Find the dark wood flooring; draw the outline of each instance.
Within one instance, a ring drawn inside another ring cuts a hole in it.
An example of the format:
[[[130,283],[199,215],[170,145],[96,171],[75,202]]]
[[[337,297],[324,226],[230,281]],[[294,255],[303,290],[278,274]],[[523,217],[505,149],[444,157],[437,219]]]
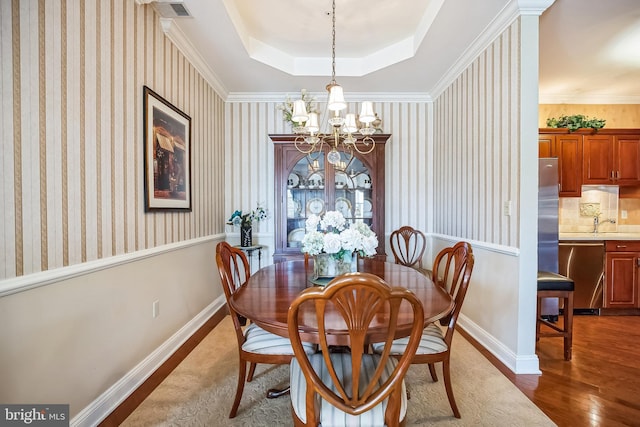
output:
[[[540,338],[537,349],[542,375],[515,375],[487,352],[483,352],[508,378],[560,427],[579,427],[640,426],[640,316],[581,316],[574,316],[573,345],[573,356],[571,361],[563,361],[563,338]]]

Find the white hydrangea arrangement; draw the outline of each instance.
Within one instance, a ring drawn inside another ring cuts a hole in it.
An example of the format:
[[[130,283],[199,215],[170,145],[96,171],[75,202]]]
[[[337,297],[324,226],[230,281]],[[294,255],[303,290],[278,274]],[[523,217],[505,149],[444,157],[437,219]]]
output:
[[[322,253],[332,254],[336,258],[343,258],[345,254],[351,254],[356,252],[363,257],[375,256],[378,243],[377,235],[370,229],[368,225],[362,222],[348,223],[339,211],[328,211],[322,216],[312,214],[306,221],[306,233],[302,241],[302,251],[312,256]]]

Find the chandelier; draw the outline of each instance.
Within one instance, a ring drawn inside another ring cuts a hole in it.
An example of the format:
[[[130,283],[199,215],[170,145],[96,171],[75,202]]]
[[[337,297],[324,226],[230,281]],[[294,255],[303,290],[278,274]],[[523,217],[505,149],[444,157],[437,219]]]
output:
[[[328,94],[327,110],[325,113],[330,130],[323,133],[320,129],[317,112],[307,112],[305,101],[301,99],[294,102],[293,110],[291,119],[299,125],[293,127],[293,132],[298,135],[295,140],[295,146],[300,152],[310,155],[315,152],[319,153],[326,142],[331,148],[327,156],[327,161],[334,166],[339,166],[343,164],[338,148],[352,156],[354,150],[361,154],[371,153],[375,147],[375,140],[370,136],[376,132],[375,128],[371,124],[378,118],[373,110],[373,103],[369,101],[361,102],[361,110],[357,121],[355,113],[346,113],[347,105],[344,98],[343,88],[335,81],[335,48],[336,44],[335,27],[335,16],[336,2],[333,0],[332,7],[332,79],[326,87]],[[365,137],[358,143],[357,133]],[[345,116],[340,115],[345,110]]]

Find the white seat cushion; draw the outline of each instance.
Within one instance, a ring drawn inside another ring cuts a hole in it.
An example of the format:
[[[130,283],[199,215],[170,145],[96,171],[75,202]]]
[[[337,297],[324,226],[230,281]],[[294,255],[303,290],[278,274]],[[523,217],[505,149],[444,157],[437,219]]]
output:
[[[437,325],[431,322],[423,331],[419,346],[415,354],[433,354],[445,352],[448,347],[444,340],[444,336],[441,328]],[[409,339],[410,338],[406,337],[392,341],[391,352],[392,355],[403,354]],[[372,346],[374,353],[382,353],[384,347],[384,343],[375,343]]]
[[[241,348],[247,352],[262,354],[278,354],[293,355],[293,351],[290,340],[266,331],[258,326],[252,323],[244,330],[245,340]],[[314,354],[316,350],[315,344],[303,343],[306,354]]]
[[[358,416],[351,415],[339,410],[324,400],[320,398],[320,422],[323,427],[340,426],[384,426],[384,415],[388,400],[386,399],[372,409]],[[306,423],[306,380],[297,360],[293,358],[290,367],[290,394],[294,410],[299,419]],[[331,358],[338,378],[348,378],[350,382],[344,383],[347,390],[350,386],[351,370],[351,355],[347,353],[331,353]],[[314,369],[325,384],[331,384],[330,388],[337,393],[321,353],[316,353],[309,357],[310,362]],[[380,356],[365,354],[363,358],[363,368],[361,372],[361,385],[363,390],[371,376],[372,376],[379,361]],[[382,384],[390,376],[398,362],[395,358],[390,358],[378,384]],[[405,417],[407,405],[405,384],[403,380],[401,395],[400,422]]]

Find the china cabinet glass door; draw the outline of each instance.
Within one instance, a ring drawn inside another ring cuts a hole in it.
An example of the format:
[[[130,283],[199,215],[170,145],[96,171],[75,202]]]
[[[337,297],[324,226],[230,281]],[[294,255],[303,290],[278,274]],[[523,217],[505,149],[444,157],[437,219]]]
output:
[[[328,146],[324,147],[323,151],[309,155],[299,152],[295,145],[296,135],[273,135],[269,136],[274,143],[275,207],[275,239],[274,262],[302,258],[302,240],[305,234],[305,222],[311,214],[321,215],[330,210],[340,211],[348,222],[365,222],[378,236],[378,257],[385,260],[384,203],[384,162],[385,144],[391,135],[385,134],[377,134],[373,136],[376,142],[376,148],[372,153],[363,155],[341,152],[341,160],[334,166],[327,161]]]
[[[287,180],[287,248],[300,248],[302,239],[305,233],[305,221],[312,214],[321,215],[330,210],[340,211],[348,222],[363,222],[370,226],[372,225],[373,211],[372,193],[373,189],[370,172],[366,166],[357,158],[341,151],[341,160],[337,165],[332,165],[326,161],[324,152],[311,156],[306,156],[300,159],[289,172]]]
[[[325,187],[326,181],[325,158],[324,153],[319,153],[310,158],[306,156],[299,160],[289,172],[286,191],[287,205],[287,248],[301,248],[301,242],[305,232],[305,222],[311,213],[319,215],[325,212],[326,202],[326,192]]]

